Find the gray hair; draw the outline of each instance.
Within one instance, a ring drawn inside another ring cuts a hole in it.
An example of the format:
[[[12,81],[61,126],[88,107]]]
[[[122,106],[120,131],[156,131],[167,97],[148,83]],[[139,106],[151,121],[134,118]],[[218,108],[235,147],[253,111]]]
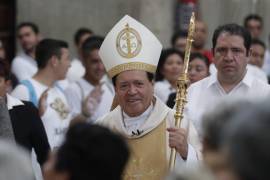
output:
[[[178,173],[170,174],[170,176],[165,179],[168,180],[213,180],[215,179],[214,176],[208,168],[201,164],[200,165],[196,165],[192,167],[187,167],[183,166],[181,171],[176,172]]]
[[[224,132],[224,143],[223,147],[224,151],[227,155],[231,166],[238,176],[242,179],[248,180],[259,179],[270,179],[270,173],[269,169],[270,165],[270,112],[269,108],[270,106],[269,98],[268,101],[250,107],[242,111],[235,117],[235,121],[231,121],[225,129]]]
[[[233,100],[225,100],[225,99],[213,109],[213,110],[205,114],[204,115],[202,119],[203,137],[204,141],[208,144],[206,145],[213,150],[217,150],[220,148],[222,136],[222,132],[227,124],[228,124],[228,122],[232,121],[234,116],[240,111],[252,105],[251,101],[240,99],[232,101]]]
[[[0,179],[3,180],[32,180],[34,179],[31,162],[30,155],[29,153],[28,153],[23,149],[11,143],[6,141],[0,140]]]

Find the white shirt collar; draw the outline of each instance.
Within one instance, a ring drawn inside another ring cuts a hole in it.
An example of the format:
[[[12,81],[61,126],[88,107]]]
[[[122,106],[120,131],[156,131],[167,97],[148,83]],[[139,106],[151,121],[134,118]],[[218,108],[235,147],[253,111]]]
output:
[[[10,110],[14,107],[17,106],[24,105],[24,103],[18,99],[13,97],[8,94],[6,94],[7,100],[7,106],[8,110]]]
[[[248,70],[247,70],[245,75],[242,81],[240,81],[238,85],[236,86],[240,85],[240,83],[243,84],[247,85],[250,88],[252,84],[252,82],[254,78],[250,73]],[[215,84],[219,84],[217,77],[217,73],[210,75],[207,87],[208,89],[211,86]]]

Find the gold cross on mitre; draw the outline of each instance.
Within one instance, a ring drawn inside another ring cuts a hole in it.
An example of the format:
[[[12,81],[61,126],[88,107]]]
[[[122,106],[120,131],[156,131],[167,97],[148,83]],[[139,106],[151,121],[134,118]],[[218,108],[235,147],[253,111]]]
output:
[[[141,38],[138,32],[134,29],[130,27],[128,23],[124,26],[126,27],[121,31],[120,32],[117,37],[117,48],[118,52],[122,57],[129,58],[133,58],[133,57],[137,56],[141,49],[142,44],[141,43]]]

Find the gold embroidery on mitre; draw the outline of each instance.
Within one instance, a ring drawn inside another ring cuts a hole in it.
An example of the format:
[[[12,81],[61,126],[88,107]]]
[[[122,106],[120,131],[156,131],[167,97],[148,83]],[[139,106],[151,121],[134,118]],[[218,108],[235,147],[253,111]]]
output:
[[[141,38],[138,32],[134,29],[128,26],[130,25],[127,23],[124,29],[120,31],[120,32],[117,37],[116,43],[116,47],[118,52],[120,55],[121,56],[125,58],[132,58],[138,55],[142,47],[142,43]]]
[[[156,72],[156,66],[154,65],[149,64],[141,62],[129,62],[131,63],[126,63],[118,65],[112,68],[108,71],[108,74],[110,77],[111,78],[120,73],[124,71],[131,70],[142,70],[147,72],[154,73]]]
[[[69,113],[69,111],[66,107],[62,100],[60,98],[56,98],[53,103],[50,104],[50,107],[56,111],[59,115],[62,120],[66,119]]]

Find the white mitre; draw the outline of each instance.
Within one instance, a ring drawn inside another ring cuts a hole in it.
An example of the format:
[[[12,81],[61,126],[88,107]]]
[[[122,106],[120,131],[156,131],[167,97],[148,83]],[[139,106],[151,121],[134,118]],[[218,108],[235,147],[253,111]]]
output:
[[[112,29],[107,35],[104,40],[99,51],[99,54],[107,71],[108,74],[111,78],[120,73],[124,71],[131,70],[141,70],[152,73],[155,73],[159,59],[162,48],[162,45],[152,32],[139,22],[126,14]]]

